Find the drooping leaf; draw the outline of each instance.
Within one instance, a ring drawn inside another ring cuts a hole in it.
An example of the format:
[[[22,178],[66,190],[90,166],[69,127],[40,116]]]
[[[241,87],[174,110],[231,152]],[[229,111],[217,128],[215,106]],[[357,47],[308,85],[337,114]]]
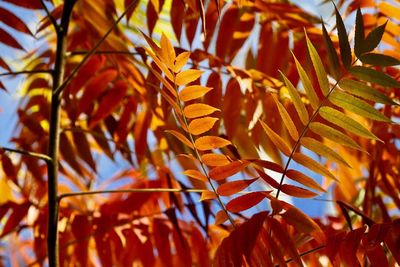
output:
[[[228,202],[226,206],[227,210],[234,213],[241,212],[241,211],[249,209],[256,205],[260,202],[265,198],[265,196],[263,192],[252,192],[235,198]]]
[[[320,109],[320,114],[323,118],[336,125],[342,127],[342,128],[360,136],[373,139],[375,140],[379,140],[377,137],[362,125],[353,119],[347,116],[343,113],[335,109],[328,107],[324,107]]]
[[[161,37],[161,42],[160,40],[161,48],[161,55],[164,61],[171,70],[174,70],[176,55],[174,48],[169,40],[164,33],[163,33]]]
[[[173,135],[184,144],[191,148],[192,149],[194,149],[194,147],[192,143],[181,133],[174,130],[166,130],[165,132],[169,133]]]
[[[203,30],[204,35],[206,35],[206,18],[205,14],[204,5],[202,0],[197,0],[198,5],[200,8],[200,12],[202,24]]]
[[[321,59],[316,49],[312,43],[309,39],[307,35],[306,36],[306,40],[308,49],[313,65],[315,71],[317,76],[318,82],[322,91],[325,96],[327,95],[330,89],[329,83],[325,69]]]
[[[337,80],[342,76],[338,57],[337,52],[327,31],[324,25],[324,23],[322,23],[323,35],[324,43],[326,47],[328,55],[328,59],[330,68],[334,78]]]
[[[40,1],[36,0],[5,0],[3,1],[8,2],[18,6],[21,7],[29,9],[41,9],[43,8],[41,4],[40,5]]]
[[[303,198],[311,198],[317,196],[318,194],[309,190],[296,186],[287,184],[283,184],[281,187],[281,191],[286,194],[294,197]]]
[[[346,68],[350,68],[352,61],[352,60],[351,50],[345,26],[341,16],[335,5],[336,23],[338,33],[340,49],[340,53],[342,60],[343,64]]]
[[[206,153],[201,156],[201,160],[207,165],[212,167],[223,166],[228,164],[231,162],[225,155],[221,154],[210,153]]]
[[[189,124],[188,128],[189,132],[193,135],[199,135],[204,133],[210,130],[218,120],[218,118],[210,117],[203,117],[205,118],[200,118],[192,120]]]
[[[220,210],[220,212],[219,210],[215,216],[215,224],[218,225],[222,224],[229,219],[228,218],[228,217],[225,211],[224,210]]]
[[[220,110],[209,105],[200,103],[197,103],[186,106],[184,109],[183,112],[184,116],[190,119],[204,116],[209,115],[215,112],[216,111],[220,111]]]
[[[11,35],[5,31],[1,28],[0,29],[0,42],[10,47],[22,50],[24,50],[24,49],[16,39]]]
[[[391,120],[378,111],[373,107],[364,101],[346,93],[338,91],[334,91],[329,97],[329,100],[334,104],[346,110],[353,112],[362,116],[368,118],[379,121],[391,122],[389,121]]]
[[[352,139],[346,135],[345,135],[341,132],[333,128],[321,123],[317,122],[314,122],[310,124],[310,128],[313,132],[333,141],[342,145],[355,149],[362,151],[364,150]]]
[[[178,73],[176,76],[175,83],[179,86],[185,85],[196,80],[200,77],[203,72],[204,71],[202,71],[195,69],[189,69]]]
[[[312,107],[314,110],[318,108],[319,104],[319,99],[313,87],[309,77],[299,61],[297,59],[294,54],[292,54],[295,61],[296,67],[307,96],[308,97]]]
[[[255,179],[246,180],[242,180],[230,181],[223,184],[218,187],[217,191],[219,195],[224,196],[230,196],[243,190],[249,186],[259,178],[253,178]]]
[[[241,161],[237,160],[239,161],[234,161],[226,165],[213,168],[209,173],[210,178],[211,178],[216,181],[222,180],[234,175],[239,172],[244,170],[250,163],[251,162],[245,161]]]
[[[163,84],[174,97],[176,97],[178,96],[176,91],[173,87],[171,83],[169,82],[161,75],[156,71],[154,69],[150,68],[150,70],[155,77]],[[173,102],[175,102],[174,100]]]
[[[176,73],[178,73],[187,63],[190,57],[191,53],[189,52],[181,52],[176,58],[176,59],[173,70]]]
[[[253,164],[254,164],[263,168],[265,168],[279,173],[283,173],[284,171],[283,167],[280,165],[274,162],[266,160],[256,159],[246,159],[249,161]]]
[[[92,170],[96,172],[96,164],[92,155],[90,145],[84,132],[74,131],[72,133],[73,141],[77,148],[77,151],[81,158],[90,166]]]
[[[12,72],[11,68],[9,66],[3,59],[3,58],[0,57],[0,67],[8,71],[8,72]]]
[[[191,85],[193,86],[188,86],[182,89],[179,93],[179,97],[181,101],[188,101],[199,98],[203,96],[211,90],[212,90],[212,88],[198,85]]]
[[[357,57],[361,57],[359,56],[364,52],[363,49],[364,44],[365,40],[364,26],[363,17],[362,13],[360,8],[357,9],[356,18],[355,32],[354,47],[354,51]]]
[[[281,152],[287,156],[289,156],[291,153],[291,149],[287,143],[266,124],[260,120],[259,121],[260,123],[266,133],[271,140],[274,144]]]
[[[204,182],[208,182],[208,179],[204,174],[197,170],[186,170],[182,173],[187,176]]]
[[[287,169],[286,175],[288,178],[295,181],[312,189],[317,190],[321,192],[326,192],[316,181],[303,173],[293,169],[289,169],[288,171]]]
[[[361,80],[378,84],[385,87],[391,87],[400,88],[400,83],[388,75],[384,73],[377,71],[373,69],[361,66],[355,66],[351,68],[350,67],[349,72],[357,78]]]
[[[397,103],[394,102],[388,97],[382,93],[375,89],[369,86],[362,82],[357,81],[353,80],[346,79],[339,81],[339,87],[357,96],[364,98],[364,99],[374,101],[380,103],[393,105]]]
[[[400,60],[391,56],[382,54],[372,53],[366,53],[368,54],[364,54],[358,58],[363,62],[363,63],[368,64],[375,66],[391,66],[398,65],[400,64]]]
[[[273,96],[273,98],[278,108],[279,113],[291,137],[295,140],[296,140],[300,137],[299,136],[297,129],[290,116],[285,107],[277,100],[275,96]]]
[[[231,142],[223,138],[214,136],[203,136],[198,138],[197,138],[195,142],[195,147],[199,150],[210,150],[224,147],[231,144]]]
[[[146,52],[149,54],[153,61],[160,69],[171,82],[175,81],[174,80],[174,76],[170,70],[168,68],[165,63],[162,62],[158,56],[154,54],[151,50],[146,48]],[[158,72],[154,70],[153,70],[152,72]],[[152,70],[151,66],[149,69]],[[161,54],[161,49],[160,52]],[[161,55],[160,56],[161,58]]]
[[[6,9],[0,7],[0,21],[4,23],[14,29],[21,32],[31,35],[33,35],[29,28],[26,25],[23,21],[11,12]]]
[[[309,118],[308,113],[296,89],[287,77],[281,72],[280,73],[283,78],[289,93],[297,112],[302,123],[305,125],[308,123]]]
[[[387,20],[385,23],[377,27],[373,30],[366,36],[365,41],[363,47],[363,52],[369,52],[375,49],[381,41],[383,34],[384,34],[387,23]]]
[[[293,160],[311,170],[314,172],[335,180],[337,180],[337,179],[327,168],[323,166],[319,163],[313,159],[303,154],[299,153],[294,153],[293,156]]]

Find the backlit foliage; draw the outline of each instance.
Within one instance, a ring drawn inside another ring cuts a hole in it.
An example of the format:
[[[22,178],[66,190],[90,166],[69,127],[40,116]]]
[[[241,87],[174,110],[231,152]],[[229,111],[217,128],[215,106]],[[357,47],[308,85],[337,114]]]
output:
[[[0,249],[3,262],[24,266],[44,265],[47,259],[48,187],[47,166],[52,159],[48,152],[54,102],[60,104],[60,145],[58,199],[59,214],[58,227],[60,266],[317,266],[393,266],[400,263],[400,219],[399,147],[400,33],[400,1],[337,1],[332,7],[332,14],[324,14],[322,19],[287,1],[251,0],[247,1],[139,0],[7,0],[0,7],[0,43],[21,52],[22,68],[16,69],[0,51],[0,85],[2,98],[20,92],[17,114],[18,121],[9,146],[1,148]],[[330,201],[336,212],[312,219],[303,208],[291,204],[287,197]],[[29,27],[17,6],[40,18],[36,26]],[[21,88],[5,88],[13,75],[25,75]],[[25,52],[21,35],[34,36],[35,49]],[[60,56],[60,41],[65,40],[65,54]],[[53,87],[58,74],[63,76],[59,86]],[[116,167],[118,171],[111,175],[107,169]],[[66,70],[59,72],[58,61]],[[323,177],[322,184],[315,180],[317,176]],[[63,36],[62,25],[69,29]]]

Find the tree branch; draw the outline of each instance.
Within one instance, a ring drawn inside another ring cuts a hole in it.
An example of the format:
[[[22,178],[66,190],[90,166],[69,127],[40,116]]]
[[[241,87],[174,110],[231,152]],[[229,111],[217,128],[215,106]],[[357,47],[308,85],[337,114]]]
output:
[[[52,159],[48,156],[44,154],[33,152],[17,149],[5,147],[0,146],[0,150],[2,150],[28,156],[31,157],[43,160],[47,162],[50,162]]]
[[[59,30],[59,26],[56,21],[54,17],[51,14],[48,9],[43,0],[40,0],[41,4],[47,15],[47,16],[49,19],[55,30],[57,31]]]
[[[53,71],[51,70],[24,70],[22,71],[10,72],[0,73],[0,77],[3,76],[13,75],[26,74],[44,73],[52,74]]]

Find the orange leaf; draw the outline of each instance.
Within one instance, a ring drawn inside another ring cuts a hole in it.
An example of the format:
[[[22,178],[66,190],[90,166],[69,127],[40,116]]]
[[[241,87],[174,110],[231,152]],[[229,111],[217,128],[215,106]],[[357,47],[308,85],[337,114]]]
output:
[[[318,194],[315,193],[306,189],[302,188],[292,185],[287,184],[283,184],[281,187],[281,191],[288,195],[301,198],[309,198],[317,196]]]
[[[188,86],[184,88],[179,92],[179,96],[181,101],[187,101],[202,97],[203,96],[211,90],[214,88],[197,85],[191,85],[193,86]]]
[[[190,122],[188,128],[190,133],[194,135],[199,135],[208,131],[212,128],[218,119],[219,118],[209,117],[205,117],[203,118],[195,119]]]
[[[179,86],[185,85],[196,80],[197,79],[202,75],[203,71],[198,70],[194,69],[189,69],[181,72],[176,75],[175,83]]]
[[[234,161],[224,166],[219,166],[212,169],[209,173],[210,178],[211,178],[216,181],[222,180],[227,178],[243,170],[251,163],[247,161]]]
[[[259,178],[255,178],[253,179],[248,180],[244,180],[230,181],[225,183],[218,187],[217,192],[219,195],[224,196],[229,196],[239,192],[251,185],[252,183],[258,179]]]
[[[205,116],[211,114],[216,111],[220,111],[220,110],[209,105],[200,103],[195,103],[197,104],[192,104],[185,107],[183,113],[186,117],[191,119],[194,118]]]
[[[182,68],[183,67],[186,65],[191,53],[189,52],[182,52],[176,57],[176,61],[174,65],[173,70],[175,73],[179,72]]]
[[[169,40],[165,35],[166,34],[162,33],[160,44],[161,44],[161,56],[166,64],[170,69],[174,69],[174,64],[176,56],[176,54],[174,48]]]
[[[278,164],[277,163],[265,160],[257,159],[246,159],[249,161],[253,164],[254,164],[263,168],[265,168],[276,172],[283,173],[284,171],[284,169]]]
[[[162,76],[156,71],[154,69],[150,68],[149,68],[150,70],[157,78],[168,90],[174,97],[177,97],[177,93],[175,89],[173,87],[170,82],[169,82]]]
[[[289,145],[277,134],[266,124],[260,120],[259,121],[263,128],[266,133],[270,139],[274,144],[281,152],[287,156],[289,156],[291,153],[291,149]]]
[[[296,208],[292,206],[291,208],[287,209],[285,213],[284,213],[280,215],[284,218],[286,222],[294,226],[298,231],[303,233],[306,234],[310,234],[318,241],[322,243],[324,242],[325,238],[325,236],[318,224],[315,222],[308,216]]]
[[[153,60],[154,62],[166,76],[170,81],[174,81],[174,76],[168,68],[166,67],[165,63],[160,60],[153,52],[148,49],[146,49],[147,52]],[[150,68],[151,70],[151,67]]]
[[[207,190],[203,190],[205,191],[202,191],[200,199],[200,201],[209,200],[217,198],[217,196],[214,192]]]
[[[318,183],[308,176],[296,170],[291,170],[293,169],[286,171],[286,176],[291,179],[308,187],[322,192],[326,192]]]
[[[264,193],[260,192],[252,192],[247,194],[246,194],[233,199],[227,203],[226,207],[229,211],[234,212],[240,212],[247,209],[251,208],[256,205],[264,199],[265,197]]]
[[[226,156],[221,154],[207,153],[208,154],[203,154],[201,157],[202,160],[206,165],[214,167],[217,166],[223,166],[228,164],[231,162]]]
[[[208,182],[208,180],[206,176],[204,174],[197,170],[187,170],[182,173],[189,177],[206,182]]]
[[[219,148],[224,147],[231,144],[231,142],[223,138],[218,137],[214,136],[203,136],[196,139],[195,143],[195,147],[199,150],[208,150],[215,149]]]
[[[278,108],[278,110],[283,122],[287,129],[290,135],[293,139],[293,140],[297,140],[299,138],[299,134],[295,125],[285,107],[277,100],[275,96],[272,96],[273,99]]]
[[[302,165],[315,172],[324,176],[326,176],[334,180],[337,180],[335,176],[327,169],[319,163],[311,158],[303,154],[299,153],[294,153],[293,158],[293,160]]]
[[[223,223],[228,220],[228,217],[225,211],[224,210],[220,210],[216,213],[215,218],[215,224],[218,225],[219,225]]]
[[[166,130],[165,132],[169,133],[173,135],[179,140],[186,145],[192,149],[194,149],[194,147],[192,143],[182,134],[181,133],[174,130]]]

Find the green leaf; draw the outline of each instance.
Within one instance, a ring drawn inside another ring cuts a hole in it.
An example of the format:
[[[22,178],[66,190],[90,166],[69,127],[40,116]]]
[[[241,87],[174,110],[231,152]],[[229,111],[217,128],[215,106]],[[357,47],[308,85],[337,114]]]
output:
[[[278,110],[283,122],[287,129],[291,137],[295,140],[296,140],[299,138],[299,134],[295,125],[285,107],[278,101],[274,95],[273,97],[274,101],[276,104],[278,108]]]
[[[303,137],[301,140],[301,144],[306,148],[328,159],[344,165],[348,167],[350,167],[350,165],[338,154],[333,150],[321,142],[318,141],[312,138],[307,137]]]
[[[368,53],[359,57],[359,58],[363,63],[368,64],[375,66],[391,66],[398,65],[400,64],[400,60],[397,59],[393,57],[387,55],[374,53]]]
[[[391,87],[400,88],[400,83],[396,81],[396,80],[384,73],[368,68],[361,66],[354,66],[348,71],[357,78],[361,80],[362,80],[378,84],[385,87]]]
[[[320,57],[319,56],[317,51],[311,42],[306,33],[306,40],[308,49],[317,77],[320,87],[325,97],[329,92],[329,82],[322,62]]]
[[[318,108],[319,104],[319,99],[315,91],[309,78],[307,74],[293,53],[292,54],[295,61],[296,67],[298,72],[304,88],[307,95],[312,106],[314,110]]]
[[[387,24],[387,20],[383,25],[379,26],[370,32],[367,36],[364,43],[362,52],[369,52],[373,50],[377,47],[380,42],[385,31],[385,28]]]
[[[346,68],[350,68],[352,59],[350,44],[349,43],[347,34],[344,23],[341,16],[335,5],[336,21],[337,29],[338,33],[340,49],[342,61],[344,65]]]
[[[308,123],[309,119],[308,113],[303,102],[302,101],[299,94],[298,94],[297,90],[286,76],[280,71],[279,71],[283,78],[287,88],[296,110],[303,125],[305,125]]]
[[[365,84],[365,83],[353,80],[345,79],[346,80],[341,80],[339,83],[340,88],[341,88],[354,95],[364,98],[364,99],[374,101],[380,103],[393,105],[397,104],[385,95],[377,90]]]
[[[330,69],[334,78],[337,80],[342,76],[338,57],[337,52],[327,31],[323,23],[322,26],[324,43],[326,47]]]
[[[386,117],[372,106],[360,99],[348,94],[343,92],[335,91],[329,96],[329,100],[334,104],[344,109],[355,113],[361,116],[375,120],[380,121],[390,122],[390,119]]]
[[[364,26],[362,14],[360,8],[358,8],[357,11],[356,17],[355,34],[354,51],[357,57],[359,57],[363,52],[362,48],[365,41],[364,38],[365,40]]]
[[[317,122],[314,122],[309,125],[311,131],[321,136],[331,140],[342,145],[358,150],[363,151],[363,149],[352,139],[346,135],[345,135],[341,132],[331,127],[321,123]]]
[[[360,136],[373,139],[375,140],[379,140],[378,138],[362,125],[353,119],[347,116],[343,113],[335,109],[328,107],[322,107],[320,110],[320,114],[323,118],[332,123],[348,131]]]

